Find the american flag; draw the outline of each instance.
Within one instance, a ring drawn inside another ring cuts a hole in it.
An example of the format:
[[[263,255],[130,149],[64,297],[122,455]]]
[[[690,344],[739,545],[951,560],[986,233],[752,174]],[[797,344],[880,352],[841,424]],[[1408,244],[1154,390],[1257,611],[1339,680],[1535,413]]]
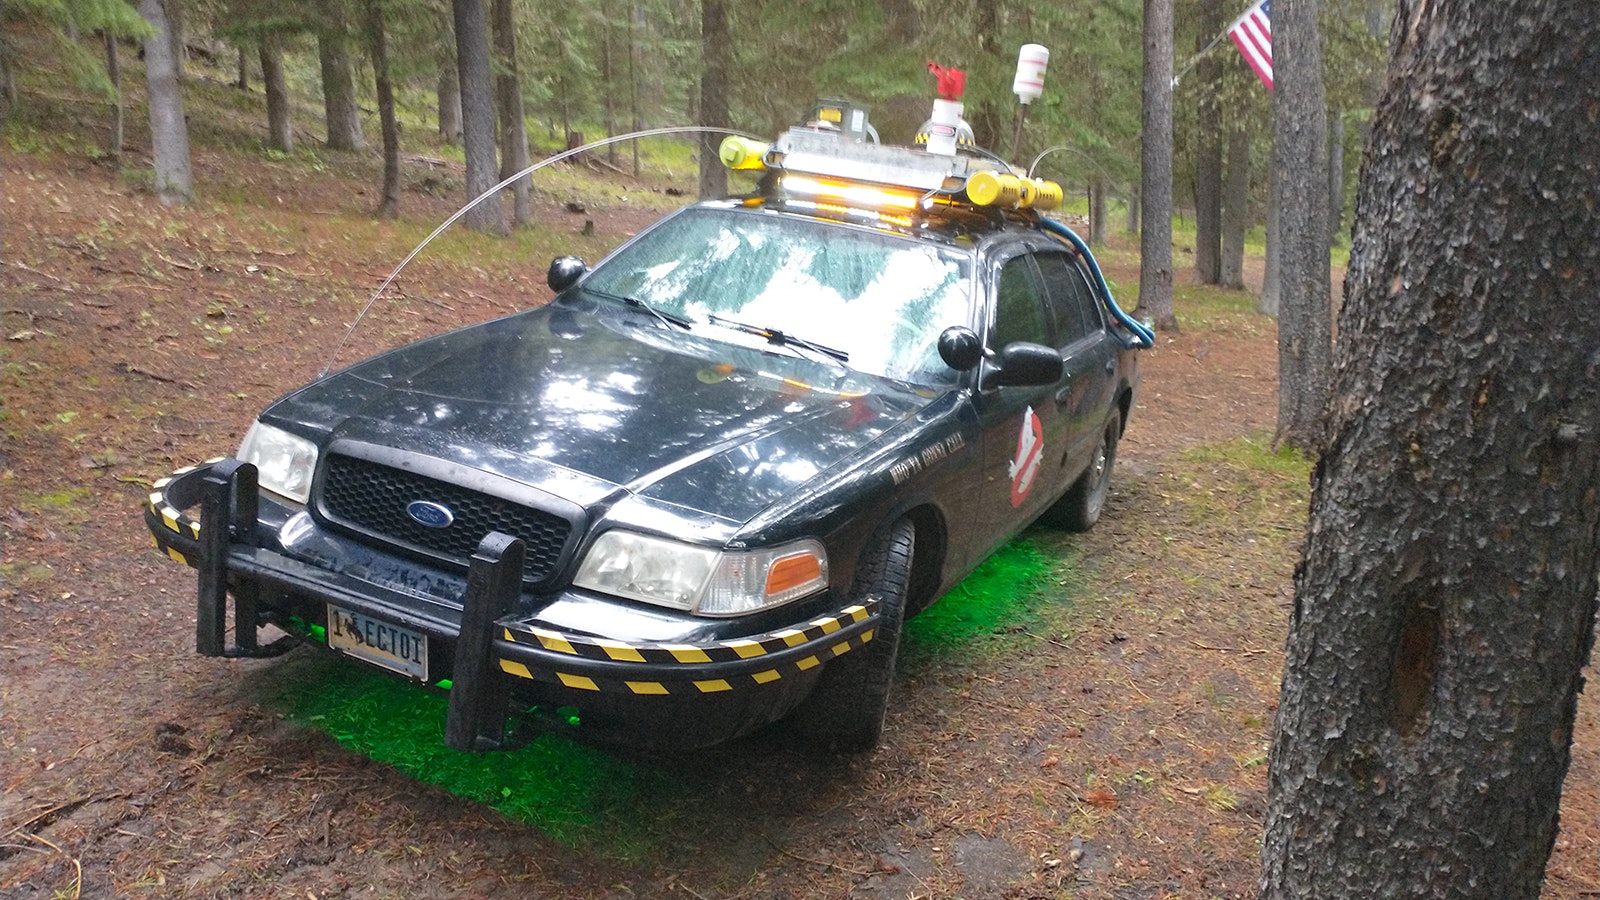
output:
[[[1259,0],[1228,29],[1228,34],[1244,56],[1248,63],[1269,90],[1273,89],[1273,66],[1272,59],[1270,13],[1271,0]]]

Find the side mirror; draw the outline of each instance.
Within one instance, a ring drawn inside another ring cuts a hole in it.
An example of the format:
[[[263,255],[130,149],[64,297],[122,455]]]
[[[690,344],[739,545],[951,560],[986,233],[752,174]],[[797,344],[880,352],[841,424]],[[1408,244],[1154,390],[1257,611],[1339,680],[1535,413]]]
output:
[[[547,274],[547,283],[550,288],[557,293],[561,293],[577,282],[588,270],[587,264],[580,257],[572,256],[562,256],[553,260]]]
[[[1039,344],[1020,341],[1006,345],[1000,352],[993,369],[984,380],[984,386],[1033,386],[1051,384],[1061,379],[1063,368],[1063,359],[1058,350]]]
[[[937,347],[940,357],[948,366],[958,371],[969,371],[978,365],[983,356],[982,344],[976,333],[966,326],[951,326],[943,331],[938,338]]]

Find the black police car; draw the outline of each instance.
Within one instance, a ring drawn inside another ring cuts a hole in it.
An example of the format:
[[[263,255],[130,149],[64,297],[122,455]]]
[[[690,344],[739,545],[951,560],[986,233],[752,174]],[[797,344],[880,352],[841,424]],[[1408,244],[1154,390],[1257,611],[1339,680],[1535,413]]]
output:
[[[1060,199],[1057,186],[1020,177],[982,158],[858,144],[834,134],[795,129],[771,146],[730,143],[725,157],[766,167],[760,191],[751,197],[692,205],[666,217],[591,268],[570,257],[552,264],[550,304],[406,346],[313,382],[265,409],[233,458],[181,471],[155,486],[145,519],[163,551],[201,570],[197,650],[212,656],[266,656],[285,645],[258,646],[256,628],[266,624],[451,694],[446,742],[463,750],[499,746],[508,714],[558,710],[585,735],[646,745],[708,746],[788,716],[801,736],[826,749],[866,750],[878,743],[902,625],[1038,516],[1083,530],[1098,519],[1138,383],[1136,350],[1150,335],[1117,309],[1085,245],[1039,212]],[[233,596],[234,645],[225,644],[228,596]]]

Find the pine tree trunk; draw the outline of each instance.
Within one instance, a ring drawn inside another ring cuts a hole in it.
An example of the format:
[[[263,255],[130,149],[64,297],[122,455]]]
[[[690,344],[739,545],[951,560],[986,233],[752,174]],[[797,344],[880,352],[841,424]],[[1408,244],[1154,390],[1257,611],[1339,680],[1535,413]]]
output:
[[[393,219],[399,216],[400,187],[399,132],[388,53],[386,24],[382,7],[383,0],[366,0],[366,8],[371,56],[375,79],[383,146],[384,171],[379,204],[375,214],[380,218]]]
[[[613,31],[614,13],[611,0],[607,0],[601,6],[601,37],[602,123],[606,138],[616,137],[616,68],[613,45]],[[605,149],[607,162],[614,167],[618,164],[619,145],[611,142]]]
[[[725,0],[702,0],[702,53],[704,64],[700,87],[700,125],[727,127],[730,123],[727,93],[731,50]],[[704,198],[721,197],[727,195],[727,175],[718,153],[722,135],[705,134],[700,137],[699,168],[699,197]]]
[[[1344,159],[1345,118],[1342,110],[1332,110],[1329,115],[1328,130],[1328,218],[1329,233],[1328,238],[1330,246],[1337,244],[1341,235],[1342,211],[1344,200],[1344,181],[1343,177]]]
[[[1537,898],[1554,840],[1582,673],[1594,639],[1600,551],[1600,244],[1600,176],[1594,151],[1600,140],[1593,85],[1600,84],[1600,17],[1594,5],[1560,0],[1401,0],[1385,95],[1377,106],[1360,186],[1331,410],[1332,439],[1314,476],[1311,520],[1296,590],[1271,762],[1262,887],[1266,898]],[[1283,0],[1274,4],[1274,38],[1280,40]]]
[[[1220,62],[1210,54],[1203,54],[1194,68],[1199,96],[1196,129],[1196,169],[1195,174],[1196,242],[1194,250],[1195,281],[1200,284],[1217,284],[1221,276],[1222,232],[1223,126],[1220,113],[1219,95],[1222,71]],[[1210,39],[1224,27],[1221,0],[1202,0],[1196,50],[1204,51]]]
[[[1274,49],[1275,163],[1279,176],[1281,294],[1279,308],[1279,412],[1274,446],[1290,446],[1312,454],[1319,453],[1324,435],[1322,417],[1330,377],[1331,355],[1330,265],[1327,238],[1326,117],[1318,20],[1320,0],[1280,0],[1272,5]]]
[[[1091,179],[1089,208],[1090,222],[1088,241],[1092,247],[1104,247],[1107,241],[1108,225],[1107,195],[1109,189],[1103,176],[1096,175]]]
[[[1172,116],[1173,26],[1173,0],[1145,0],[1143,35],[1144,70],[1141,136],[1141,264],[1139,297],[1134,315],[1150,319],[1159,331],[1178,332],[1178,324],[1173,311],[1173,270],[1171,242],[1173,121]]]
[[[154,168],[154,190],[163,202],[169,205],[189,202],[194,199],[188,135],[182,94],[163,0],[139,0],[138,11],[154,31],[145,40],[145,65]]]
[[[500,180],[529,167],[530,155],[518,68],[515,35],[515,23],[511,0],[493,0],[493,35],[498,72],[495,77],[497,104],[499,108],[501,161]],[[531,195],[531,177],[523,177],[512,183],[514,219],[515,226],[526,227],[532,223]]]
[[[1279,315],[1282,285],[1280,262],[1282,244],[1280,226],[1279,175],[1275,165],[1269,165],[1267,199],[1265,217],[1264,277],[1262,290],[1257,303],[1258,312],[1275,318]]]
[[[438,45],[439,75],[437,86],[437,107],[440,136],[447,145],[458,146],[462,143],[462,105],[459,72],[456,58],[453,14],[446,12],[438,16],[441,38]]]
[[[466,190],[468,203],[474,201],[497,183],[495,116],[489,55],[487,17],[482,0],[452,0],[463,115],[463,137],[466,165]],[[462,217],[465,224],[473,230],[503,235],[508,233],[498,196],[491,196],[476,204]]]
[[[643,130],[639,98],[639,83],[637,73],[637,62],[640,52],[637,35],[642,26],[643,13],[640,3],[631,3],[628,27],[629,56],[628,67],[631,125],[631,130],[635,132]],[[639,145],[637,140],[630,141],[632,157],[632,173],[636,178],[642,173]]]
[[[278,35],[270,32],[261,35],[259,43],[259,55],[262,69],[267,101],[268,125],[267,147],[287,153],[294,152],[294,143],[287,83],[282,61],[282,52]]]
[[[1223,189],[1222,222],[1222,255],[1219,273],[1219,286],[1236,290],[1244,290],[1243,265],[1246,236],[1250,220],[1250,135],[1241,122],[1236,122],[1228,134],[1226,171]]]
[[[124,108],[120,64],[116,37],[109,31],[102,31],[107,73],[114,95],[109,143],[110,156],[120,164],[124,137]]]
[[[319,59],[322,81],[328,149],[353,151],[364,149],[365,143],[356,95],[347,36],[340,22],[338,29],[318,34]]]

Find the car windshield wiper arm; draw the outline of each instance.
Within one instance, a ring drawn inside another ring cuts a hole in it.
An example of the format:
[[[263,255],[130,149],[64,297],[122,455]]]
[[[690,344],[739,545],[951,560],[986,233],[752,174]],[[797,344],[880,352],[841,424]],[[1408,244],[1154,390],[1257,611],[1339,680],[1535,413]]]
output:
[[[646,311],[661,322],[670,326],[675,326],[687,331],[692,329],[693,322],[688,318],[661,310],[650,304],[631,296],[615,294],[605,291],[592,288],[587,288],[590,292],[622,302],[629,306]]]
[[[708,319],[716,323],[726,325],[745,332],[765,338],[771,343],[782,346],[793,346],[826,356],[841,363],[848,362],[849,356],[847,351],[819,344],[776,329],[764,328],[713,314],[708,314]]]

